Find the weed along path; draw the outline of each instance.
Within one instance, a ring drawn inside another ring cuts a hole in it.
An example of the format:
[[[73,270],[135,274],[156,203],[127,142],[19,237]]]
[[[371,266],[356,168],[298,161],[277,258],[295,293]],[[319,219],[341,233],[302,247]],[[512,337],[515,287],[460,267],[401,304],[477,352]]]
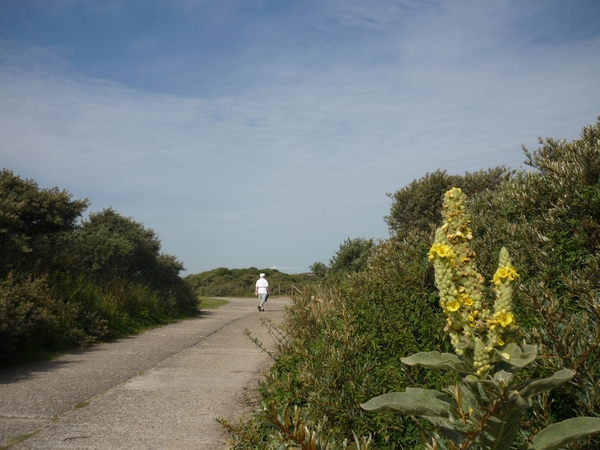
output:
[[[27,449],[86,449],[109,450],[192,449],[199,450],[226,449],[227,431],[214,419],[221,416],[235,423],[242,413],[254,409],[255,390],[262,373],[268,369],[272,359],[244,335],[246,329],[268,347],[274,344],[261,320],[267,318],[278,324],[282,319],[287,298],[269,299],[266,312],[258,312],[255,299],[228,298],[229,303],[216,309],[205,310],[202,316],[148,331],[142,334],[67,354],[55,360],[0,371],[0,449],[22,450]]]

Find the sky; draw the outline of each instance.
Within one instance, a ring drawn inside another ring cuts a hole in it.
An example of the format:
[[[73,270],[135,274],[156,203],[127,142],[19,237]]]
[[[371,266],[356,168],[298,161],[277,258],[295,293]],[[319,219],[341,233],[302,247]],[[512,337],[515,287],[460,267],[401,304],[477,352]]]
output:
[[[176,256],[185,266],[184,276],[217,268],[275,267],[286,273],[306,272],[315,261],[327,263],[347,238],[387,239],[390,233],[384,219],[391,209],[391,194],[438,168],[454,175],[496,167],[525,168],[522,146],[535,151],[540,137],[573,140],[600,115],[600,2],[596,0],[452,0],[0,0],[0,166],[45,188],[57,187],[91,203],[84,216],[110,207],[159,234],[163,252]]]

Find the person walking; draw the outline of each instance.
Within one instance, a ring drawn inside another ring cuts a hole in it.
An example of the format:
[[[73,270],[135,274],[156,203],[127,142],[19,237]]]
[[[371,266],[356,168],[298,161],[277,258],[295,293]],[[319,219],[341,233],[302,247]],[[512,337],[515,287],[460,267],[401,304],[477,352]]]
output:
[[[269,285],[264,273],[261,273],[259,278],[256,283],[255,288],[255,295],[257,295],[259,303],[258,308],[259,311],[264,312],[264,304],[267,300],[268,296],[270,292],[269,289]]]

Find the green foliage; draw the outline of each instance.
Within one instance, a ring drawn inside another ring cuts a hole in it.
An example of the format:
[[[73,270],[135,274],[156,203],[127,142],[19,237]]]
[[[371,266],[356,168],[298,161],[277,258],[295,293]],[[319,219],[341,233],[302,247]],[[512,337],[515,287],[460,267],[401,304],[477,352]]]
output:
[[[177,316],[197,312],[198,302],[190,284],[180,278],[183,266],[175,257],[159,253],[160,243],[155,233],[129,218],[124,218],[110,208],[92,215],[80,224],[75,223],[88,205],[88,200],[73,200],[68,192],[55,189],[41,189],[31,180],[25,180],[4,169],[0,174],[0,355],[4,363],[32,351],[38,353],[73,346],[83,346],[124,333],[135,332]]]
[[[532,404],[531,398],[539,395],[571,380],[576,373],[571,369],[561,369],[548,378],[516,381],[512,372],[533,362],[537,354],[536,346],[510,344],[506,345],[503,340],[515,325],[512,310],[512,285],[518,277],[504,248],[500,253],[498,269],[493,278],[496,295],[492,314],[482,299],[483,279],[477,271],[473,260],[475,255],[467,244],[472,238],[469,218],[464,209],[466,198],[460,189],[453,188],[444,195],[444,224],[437,232],[428,257],[435,267],[436,284],[440,292],[440,303],[448,318],[446,330],[450,336],[456,355],[434,352],[420,353],[401,359],[405,364],[422,366],[434,369],[454,370],[461,375],[461,381],[445,390],[451,395],[428,389],[410,389],[375,397],[361,406],[368,411],[393,412],[422,417],[440,428],[440,432],[433,434],[432,443],[427,445],[428,449],[446,448],[511,450],[520,429],[520,417]],[[518,448],[525,450],[554,449],[600,431],[600,418],[579,417],[566,423],[553,424],[541,431],[537,440],[529,439]]]
[[[260,422],[248,425],[240,421],[239,425],[232,424],[222,417],[217,420],[237,436],[242,436],[244,440],[244,445],[236,445],[236,449],[256,449],[267,450],[290,449],[315,450],[332,450],[345,449],[368,450],[371,446],[371,439],[354,437],[354,441],[349,447],[347,438],[338,445],[335,439],[324,439],[322,434],[323,424],[328,420],[324,417],[323,422],[314,423],[308,419],[308,415],[296,407],[291,415],[289,408],[285,406],[281,412],[273,404],[269,407],[263,405],[262,409],[256,414],[257,420],[260,416]],[[264,434],[262,424],[273,430],[268,434]]]
[[[70,193],[56,189],[40,189],[33,180],[24,180],[4,168],[0,173],[0,277],[5,277],[11,272],[15,275],[20,274],[42,275],[48,270],[62,267],[65,259],[65,250],[60,244],[60,238],[76,228],[76,222],[88,205],[88,200],[72,201]]]
[[[366,268],[369,259],[376,245],[373,239],[357,238],[352,239],[347,238],[342,244],[330,260],[329,267],[321,262],[315,262],[309,267],[317,277],[322,280],[329,278],[342,278],[350,274],[360,272]]]
[[[287,274],[274,269],[258,269],[254,267],[242,269],[217,268],[213,270],[187,276],[186,280],[193,288],[195,293],[200,296],[211,297],[245,297],[254,296],[255,285],[260,273],[265,273],[272,296],[286,295],[290,297],[295,289],[301,289],[304,285],[317,282],[316,278],[310,274]]]
[[[368,259],[375,245],[373,239],[356,238],[354,239],[347,238],[341,245],[330,261],[329,268],[329,274],[336,275],[346,274],[360,271],[366,268]]]
[[[576,372],[572,380],[536,397],[530,396],[531,406],[521,417],[522,435],[517,434],[516,440],[525,444],[526,436],[537,436],[529,442],[541,449],[545,433],[554,434],[554,423],[584,416],[600,417],[600,320],[598,304],[600,297],[600,183],[598,179],[600,163],[600,122],[583,130],[581,138],[568,143],[549,139],[540,141],[542,148],[526,155],[533,170],[514,172],[501,168],[460,176],[450,176],[441,170],[427,175],[394,194],[391,213],[386,219],[393,238],[380,243],[369,258],[366,269],[349,277],[327,281],[295,298],[286,320],[284,339],[262,394],[267,404],[299,406],[308,412],[308,421],[323,417],[325,409],[310,399],[323,395],[330,407],[323,433],[337,439],[350,438],[353,431],[372,436],[374,448],[387,448],[392,441],[405,448],[418,448],[423,426],[432,427],[427,423],[417,426],[412,420],[392,419],[389,414],[364,413],[357,421],[348,421],[355,429],[346,426],[347,412],[373,396],[413,388],[437,390],[457,380],[450,371],[429,371],[401,364],[398,359],[416,352],[448,353],[452,348],[442,332],[445,321],[427,254],[434,231],[441,223],[442,194],[453,185],[459,186],[470,196],[466,207],[470,215],[473,238],[470,244],[477,255],[480,273],[493,274],[498,264],[498,248],[506,247],[520,275],[512,312],[518,318],[520,327],[513,330],[515,343],[524,340],[538,347],[541,357],[516,372],[511,387],[526,379],[548,379],[557,371],[568,369]],[[318,373],[328,382],[327,367],[334,367],[341,348],[344,363],[354,374],[362,363],[374,375],[367,381],[368,389],[346,389],[346,384],[337,385],[338,397],[319,383]],[[570,450],[591,450],[599,448],[600,442],[597,437],[579,439],[563,445]],[[350,318],[349,339],[333,333],[346,329],[340,311]],[[312,311],[321,304],[333,306]],[[353,349],[347,342],[362,343]],[[265,436],[269,429],[259,427]]]
[[[17,282],[11,272],[7,278],[0,281],[0,356],[12,355],[19,347],[30,345],[39,337],[43,336],[45,331],[52,326],[51,302],[49,290],[45,279],[41,278],[35,280],[29,279]]]
[[[407,186],[392,194],[387,194],[392,200],[391,212],[385,219],[391,234],[401,237],[410,231],[415,229],[426,232],[432,232],[439,224],[441,220],[440,212],[442,208],[442,195],[453,186],[460,186],[464,193],[469,196],[488,191],[493,191],[499,186],[510,179],[512,172],[505,167],[498,167],[494,169],[484,170],[473,173],[466,172],[465,175],[448,175],[446,171],[438,170],[412,182]]]
[[[120,274],[142,278],[155,267],[160,248],[160,241],[153,230],[144,228],[143,225],[130,218],[126,218],[115,212],[111,207],[100,212],[90,214],[89,219],[83,221],[81,228],[77,235],[76,244],[82,260],[90,272],[111,276],[115,274]]]
[[[542,357],[536,361],[537,369],[529,369],[531,376],[546,376],[556,370],[567,368],[577,371],[574,380],[545,397],[529,416],[529,427],[534,432],[553,422],[579,416],[600,416],[600,394],[596,386],[600,383],[600,319],[598,309],[600,294],[600,281],[598,234],[600,209],[598,202],[600,155],[600,121],[596,125],[584,128],[581,138],[568,143],[550,139],[540,140],[541,147],[535,152],[526,151],[527,161],[537,171],[521,173],[496,191],[495,195],[478,196],[470,204],[474,234],[482,234],[482,239],[476,239],[473,246],[481,258],[482,266],[490,267],[489,248],[506,242],[517,266],[521,267],[521,295],[516,304],[517,313],[523,317],[523,337],[540,347]],[[569,446],[574,449],[596,449],[600,444],[600,438]]]
[[[318,261],[317,261],[308,267],[310,268],[310,269],[318,278],[323,279],[327,276],[328,266],[322,262]]]

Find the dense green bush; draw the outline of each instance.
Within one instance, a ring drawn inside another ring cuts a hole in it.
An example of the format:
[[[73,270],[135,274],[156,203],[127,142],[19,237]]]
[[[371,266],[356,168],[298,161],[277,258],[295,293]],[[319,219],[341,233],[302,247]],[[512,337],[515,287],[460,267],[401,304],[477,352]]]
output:
[[[27,352],[43,352],[75,345],[83,346],[124,333],[131,333],[184,313],[197,312],[197,298],[190,285],[178,276],[184,267],[175,257],[160,253],[160,242],[154,231],[109,209],[90,215],[90,219],[77,222],[88,205],[88,200],[73,200],[68,192],[55,189],[40,189],[33,180],[24,180],[5,169],[0,172],[0,357],[3,362]]]
[[[512,342],[518,320],[514,314],[513,305],[514,285],[520,277],[513,265],[508,251],[503,247],[499,254],[498,266],[488,286],[477,268],[475,254],[470,246],[473,237],[470,218],[466,210],[466,195],[458,188],[453,188],[444,194],[443,225],[436,230],[435,240],[427,256],[434,266],[436,286],[440,296],[440,304],[447,319],[446,329],[455,352],[424,351],[401,359],[408,366],[419,366],[436,370],[453,371],[459,375],[457,381],[442,391],[432,389],[412,388],[378,396],[361,405],[367,411],[394,413],[423,417],[437,427],[425,442],[426,450],[448,449],[551,450],[590,437],[600,431],[600,417],[577,417],[549,425],[539,432],[523,433],[521,416],[531,408],[532,400],[572,380],[577,372],[572,369],[559,369],[549,377],[519,379],[515,372],[533,363],[538,355],[536,346]]]
[[[441,386],[446,381],[440,374],[428,373],[419,369],[401,368],[400,356],[407,355],[424,346],[431,349],[446,348],[447,344],[442,341],[444,324],[438,312],[437,297],[430,295],[433,280],[427,257],[426,233],[415,232],[402,241],[390,240],[375,248],[366,270],[349,275],[345,281],[335,280],[326,284],[309,288],[293,298],[282,328],[285,338],[280,342],[274,364],[261,390],[264,401],[268,404],[298,406],[307,411],[311,426],[316,426],[317,419],[328,418],[322,425],[323,433],[339,442],[355,433],[359,435],[373,435],[373,445],[384,446],[388,440],[399,442],[411,448],[420,441],[417,426],[412,421],[366,413],[360,408],[360,403],[381,392],[389,392],[407,384]],[[269,428],[262,429],[262,434],[254,428],[254,442],[237,441],[236,448],[253,448],[268,440]]]
[[[492,199],[495,205],[506,203],[504,218],[485,225],[486,229],[494,230],[488,236],[489,242],[504,239],[511,244],[516,255],[515,264],[523,267],[521,308],[530,318],[529,326],[524,329],[525,338],[540,345],[543,357],[537,361],[540,376],[563,367],[578,372],[572,383],[557,390],[542,400],[541,406],[530,423],[533,428],[539,428],[551,422],[577,416],[600,416],[600,396],[597,387],[600,382],[600,323],[599,319],[600,289],[599,253],[600,205],[600,121],[594,126],[584,128],[581,137],[570,142],[548,139],[540,140],[541,147],[533,153],[525,149],[528,164],[537,170],[522,174],[509,184],[496,199]],[[570,447],[593,449],[600,447],[600,439],[590,442]]]
[[[513,172],[503,167],[485,170],[472,173],[467,172],[463,175],[448,175],[446,171],[438,170],[412,182],[407,186],[392,194],[388,194],[392,201],[390,214],[384,218],[388,226],[391,234],[401,238],[415,229],[427,232],[433,232],[441,220],[442,197],[445,192],[454,186],[459,186],[470,197],[483,192],[493,192],[498,187],[510,179]]]
[[[52,304],[49,290],[45,278],[40,278],[33,280],[32,278],[18,282],[10,272],[7,277],[0,281],[0,356],[11,355],[21,347],[29,345],[50,334],[55,318],[52,312]]]
[[[287,405],[297,405],[307,412],[306,421],[313,428],[326,415],[326,420],[321,429],[325,436],[351,440],[352,432],[362,435],[372,434],[374,448],[388,448],[388,442],[394,441],[405,448],[417,448],[421,442],[420,428],[410,421],[358,412],[358,404],[373,396],[414,386],[438,389],[448,382],[436,375],[401,366],[398,358],[419,351],[448,349],[442,331],[444,325],[431,270],[426,259],[435,228],[441,225],[442,194],[453,186],[461,187],[469,196],[468,208],[474,237],[472,243],[481,273],[495,273],[499,248],[507,248],[519,273],[519,293],[514,297],[515,312],[519,317],[521,338],[538,345],[543,356],[521,376],[546,376],[563,367],[576,370],[574,381],[538,398],[531,412],[521,420],[526,432],[535,432],[554,422],[577,416],[600,416],[600,213],[600,122],[584,129],[581,138],[569,143],[548,139],[540,141],[541,148],[534,152],[524,151],[532,170],[515,172],[500,168],[459,176],[440,171],[427,175],[392,195],[392,212],[385,218],[393,237],[377,246],[364,270],[322,285],[295,298],[288,312],[274,365],[261,391],[266,407],[246,426],[254,431],[252,441],[238,428],[233,448],[261,448],[258,443],[273,440],[268,428],[259,426],[265,416],[273,415],[268,404],[280,411]],[[597,440],[569,444],[571,449],[594,449],[600,446]]]

